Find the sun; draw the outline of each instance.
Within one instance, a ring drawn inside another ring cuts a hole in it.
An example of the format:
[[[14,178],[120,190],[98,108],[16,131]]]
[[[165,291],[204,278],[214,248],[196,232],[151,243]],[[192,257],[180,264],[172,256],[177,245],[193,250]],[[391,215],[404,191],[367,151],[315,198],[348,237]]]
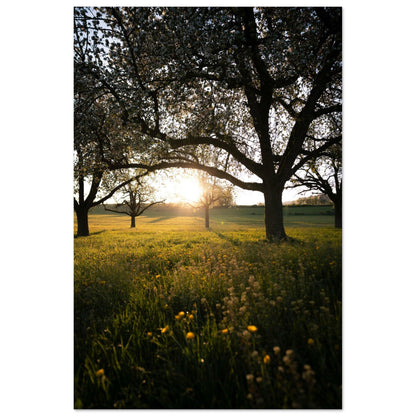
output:
[[[189,203],[193,203],[198,202],[201,197],[201,188],[198,180],[195,176],[186,173],[182,173],[182,174],[175,176],[173,184],[172,192],[175,202]]]

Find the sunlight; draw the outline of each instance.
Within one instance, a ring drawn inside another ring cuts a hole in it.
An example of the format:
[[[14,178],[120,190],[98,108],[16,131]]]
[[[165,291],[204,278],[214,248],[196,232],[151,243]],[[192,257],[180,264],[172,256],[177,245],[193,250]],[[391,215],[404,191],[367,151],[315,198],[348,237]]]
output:
[[[194,176],[189,174],[183,173],[184,174],[177,175],[174,180],[172,192],[173,196],[173,202],[180,203],[178,202],[187,203],[196,203],[201,197],[201,190],[198,179]]]

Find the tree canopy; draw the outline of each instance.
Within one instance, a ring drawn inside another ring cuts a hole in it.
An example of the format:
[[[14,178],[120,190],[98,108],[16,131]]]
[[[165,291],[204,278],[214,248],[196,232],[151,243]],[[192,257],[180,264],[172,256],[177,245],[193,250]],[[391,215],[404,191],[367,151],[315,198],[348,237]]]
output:
[[[263,192],[265,199],[265,221],[267,238],[272,241],[285,238],[281,197],[286,182],[310,160],[341,140],[342,80],[342,51],[341,8],[199,8],[75,8],[75,70],[83,77],[92,79],[95,90],[108,98],[112,112],[120,121],[120,128],[129,138],[129,158],[106,161],[111,169],[134,167],[151,171],[172,167],[199,169],[245,189]],[[214,148],[217,153],[216,164],[201,159],[201,150]]]

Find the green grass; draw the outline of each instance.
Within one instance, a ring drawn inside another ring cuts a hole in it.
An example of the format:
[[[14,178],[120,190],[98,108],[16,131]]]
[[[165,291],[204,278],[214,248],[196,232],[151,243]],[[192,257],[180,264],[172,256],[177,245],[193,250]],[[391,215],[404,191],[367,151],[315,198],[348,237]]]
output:
[[[253,207],[240,210],[212,210],[212,230],[204,230],[202,216],[192,215],[178,217],[155,211],[137,219],[137,229],[130,230],[128,216],[92,214],[90,220],[91,236],[74,239],[75,375],[75,408],[341,408],[341,388],[341,231],[330,227],[319,227],[320,215],[312,215],[315,223],[303,216],[304,225],[286,228],[291,241],[277,245],[264,242],[263,215],[251,214]],[[250,333],[251,326],[258,328]]]

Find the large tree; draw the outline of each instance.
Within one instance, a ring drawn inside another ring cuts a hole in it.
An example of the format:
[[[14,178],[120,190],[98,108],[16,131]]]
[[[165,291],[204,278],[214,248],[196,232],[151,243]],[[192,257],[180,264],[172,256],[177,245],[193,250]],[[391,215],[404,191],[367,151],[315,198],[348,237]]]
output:
[[[340,8],[116,8],[86,9],[75,9],[76,42],[89,45],[83,58],[77,61],[83,71],[93,77],[102,88],[113,96],[118,113],[124,119],[124,128],[137,130],[139,142],[146,138],[152,138],[152,157],[134,162],[113,164],[113,168],[138,167],[151,171],[172,167],[199,169],[246,189],[264,193],[266,235],[270,242],[286,238],[283,221],[282,193],[287,181],[310,160],[341,140],[339,132],[329,131],[323,136],[321,125],[327,123],[327,118],[341,112],[342,33]],[[207,146],[220,150],[222,159],[231,160],[234,168],[225,170],[199,161],[197,148]],[[311,152],[311,140],[315,145]]]
[[[109,112],[105,102],[86,98],[78,91],[76,95],[74,113],[74,209],[77,219],[77,236],[89,236],[88,212],[91,208],[101,204],[112,197],[117,191],[137,179],[143,177],[146,173],[141,172],[132,176],[114,179],[107,161],[112,160],[121,163],[125,162],[125,140],[117,132],[116,137],[111,133],[115,130],[113,124],[114,120]]]

